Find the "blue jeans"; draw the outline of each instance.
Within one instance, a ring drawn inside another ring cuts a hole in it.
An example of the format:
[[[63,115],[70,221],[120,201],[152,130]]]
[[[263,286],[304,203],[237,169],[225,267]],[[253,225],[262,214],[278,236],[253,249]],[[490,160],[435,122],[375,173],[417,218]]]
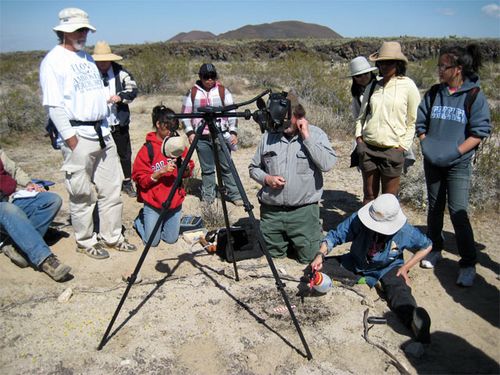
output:
[[[52,254],[50,249],[45,242],[43,237],[53,219],[61,207],[62,201],[58,195],[48,192],[39,194],[33,198],[15,199],[13,203],[5,202],[0,202],[0,227],[26,256],[33,265],[40,266],[46,258]]]
[[[213,145],[211,140],[199,139],[196,148],[201,168],[202,178],[201,197],[202,201],[211,202],[215,200],[216,196],[216,169],[213,151]],[[217,144],[217,151],[221,169],[222,182],[226,189],[226,193],[225,195],[229,201],[241,200],[241,197],[234,179],[231,173],[228,162],[219,144]]]
[[[449,167],[437,167],[424,160],[424,168],[427,187],[428,199],[427,234],[433,243],[433,251],[442,251],[444,238],[442,232],[445,206],[447,202],[450,216],[454,229],[458,251],[461,258],[458,264],[462,267],[467,267],[475,265],[477,256],[473,232],[468,216],[468,205],[471,175],[471,165],[470,160],[464,161],[456,165]]]
[[[179,207],[173,211],[169,210],[160,226],[159,230],[156,233],[151,245],[153,247],[158,246],[160,239],[167,243],[172,244],[176,242],[179,236],[181,213],[181,207]],[[161,213],[161,210],[156,209],[148,205],[144,205],[134,222],[134,227],[143,241],[145,245],[149,239]]]

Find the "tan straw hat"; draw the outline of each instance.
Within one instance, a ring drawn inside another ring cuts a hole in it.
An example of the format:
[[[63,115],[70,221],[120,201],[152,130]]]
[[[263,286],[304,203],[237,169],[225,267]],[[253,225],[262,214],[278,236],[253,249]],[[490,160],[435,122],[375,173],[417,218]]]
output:
[[[65,8],[59,12],[59,17],[60,23],[52,29],[55,31],[59,31],[67,33],[71,33],[81,28],[87,28],[94,32],[97,30],[92,26],[89,22],[88,14],[84,11],[80,9],[76,8]]]
[[[392,194],[383,194],[361,208],[358,212],[358,216],[362,223],[368,228],[378,233],[386,235],[392,235],[402,228],[407,219],[403,213],[396,197]]]
[[[383,42],[383,43],[378,52],[374,53],[369,56],[369,61],[392,60],[399,60],[408,63],[408,60],[401,50],[401,45],[397,42],[392,41],[388,42]]]
[[[161,151],[164,156],[168,158],[175,158],[180,157],[183,153],[186,147],[184,141],[183,137],[177,136],[172,137],[166,137],[163,141],[161,147]]]
[[[98,41],[95,46],[94,49],[94,53],[92,56],[95,62],[96,61],[118,61],[124,59],[120,56],[112,53],[111,49],[108,43],[104,41]]]

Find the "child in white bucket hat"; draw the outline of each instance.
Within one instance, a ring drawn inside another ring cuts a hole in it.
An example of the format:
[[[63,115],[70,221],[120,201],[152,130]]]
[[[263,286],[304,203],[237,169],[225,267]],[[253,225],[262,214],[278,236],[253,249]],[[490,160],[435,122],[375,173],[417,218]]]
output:
[[[330,230],[322,242],[318,253],[311,265],[312,270],[322,270],[334,279],[347,280],[352,280],[360,284],[368,284],[371,288],[379,282],[385,294],[390,307],[407,327],[411,329],[417,341],[428,343],[430,339],[430,318],[426,310],[418,306],[410,290],[408,273],[410,269],[417,264],[431,251],[432,245],[431,241],[416,228],[408,223],[396,197],[391,194],[383,194],[343,221],[334,230]],[[335,246],[351,241],[350,252],[344,255],[324,258]],[[414,255],[405,263],[403,255],[405,249],[415,251]]]

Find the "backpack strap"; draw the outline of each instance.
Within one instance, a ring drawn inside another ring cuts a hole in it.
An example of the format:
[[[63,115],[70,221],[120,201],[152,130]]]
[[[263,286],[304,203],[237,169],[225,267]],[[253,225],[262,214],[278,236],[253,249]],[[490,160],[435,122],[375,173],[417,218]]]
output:
[[[225,88],[223,85],[219,85],[218,88],[219,96],[221,99],[222,104],[224,107],[225,103]],[[194,103],[198,89],[195,85],[191,89],[191,102],[193,106],[194,104]]]
[[[154,156],[154,152],[153,147],[150,141],[146,141],[144,144],[144,145],[147,149],[149,160],[149,161],[151,165],[153,164]]]
[[[466,115],[467,121],[467,125],[469,125],[469,122],[471,114],[471,110],[472,106],[475,101],[480,90],[480,89],[481,88],[476,86],[467,92],[466,97],[464,103],[464,108]]]
[[[432,108],[438,93],[440,86],[440,84],[435,84],[431,86],[431,88],[426,92],[425,96],[429,96],[429,107],[427,112],[426,121],[426,125],[428,126],[430,125],[431,115]]]
[[[364,116],[362,124],[364,125],[368,116],[370,115],[372,111],[370,102],[376,86],[378,82],[377,80],[374,80],[371,84],[367,100],[367,104],[365,109]]]

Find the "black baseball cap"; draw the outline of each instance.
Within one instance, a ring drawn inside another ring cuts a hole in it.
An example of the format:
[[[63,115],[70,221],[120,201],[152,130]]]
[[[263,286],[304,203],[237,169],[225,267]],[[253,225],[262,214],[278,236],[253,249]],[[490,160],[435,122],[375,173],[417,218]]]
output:
[[[214,65],[210,63],[205,63],[200,67],[199,71],[199,75],[200,77],[207,76],[211,76],[215,78],[217,78],[217,73]]]

